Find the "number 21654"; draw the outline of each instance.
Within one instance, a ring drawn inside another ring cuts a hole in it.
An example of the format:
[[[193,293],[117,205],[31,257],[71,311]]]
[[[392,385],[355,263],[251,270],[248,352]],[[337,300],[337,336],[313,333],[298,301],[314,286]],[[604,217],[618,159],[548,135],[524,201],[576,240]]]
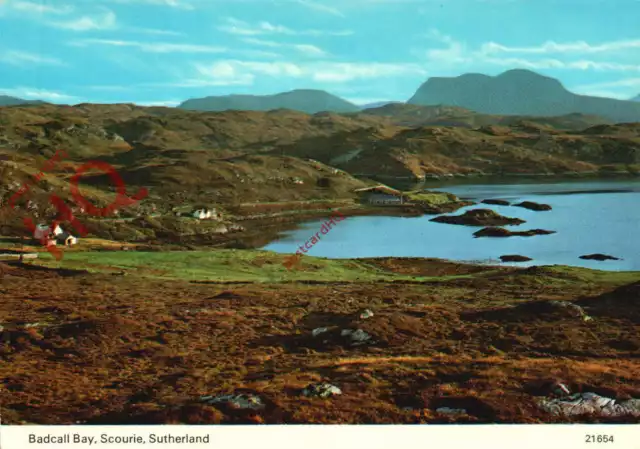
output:
[[[590,434],[592,435],[585,435],[585,442],[588,443],[613,443],[614,439],[613,435],[596,435]]]

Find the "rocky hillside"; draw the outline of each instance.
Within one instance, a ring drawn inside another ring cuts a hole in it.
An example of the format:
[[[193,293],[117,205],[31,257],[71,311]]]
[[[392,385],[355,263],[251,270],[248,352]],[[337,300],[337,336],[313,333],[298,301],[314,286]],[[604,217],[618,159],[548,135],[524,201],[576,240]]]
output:
[[[499,126],[489,126],[474,130],[461,128],[431,127],[392,130],[371,128],[333,136],[302,140],[288,147],[288,153],[300,157],[313,157],[353,174],[382,178],[392,177],[420,178],[453,174],[478,176],[482,175],[529,174],[562,174],[616,170],[637,172],[640,161],[640,142],[639,125],[620,125],[616,127],[601,127],[573,133],[551,131],[534,123],[523,121],[509,127]],[[321,154],[317,148],[325,149]]]
[[[106,161],[115,167],[128,185],[128,192],[132,193],[142,186],[149,190],[149,197],[142,206],[166,212],[175,207],[192,204],[233,204],[256,201],[286,201],[353,197],[352,190],[367,184],[345,173],[339,173],[316,162],[294,158],[273,150],[301,139],[328,136],[338,132],[348,132],[372,126],[371,120],[347,118],[336,115],[309,115],[289,111],[201,113],[168,108],[144,108],[131,105],[95,105],[83,104],[72,107],[47,105],[43,106],[0,108],[0,169],[4,170],[0,187],[0,202],[4,201],[44,165],[57,149],[64,149],[69,157],[40,183],[32,188],[32,199],[46,208],[48,192],[54,191],[61,196],[69,196],[68,181],[75,167],[95,158]],[[111,201],[111,184],[107,176],[98,174],[82,178],[86,185],[82,193],[103,207]],[[322,188],[317,187],[320,178],[326,178]]]
[[[485,114],[550,116],[578,113],[601,116],[615,122],[633,122],[640,121],[640,105],[636,102],[578,95],[570,92],[556,79],[540,75],[530,71],[518,69],[507,71],[495,77],[478,74],[466,74],[451,78],[429,78],[407,103],[419,105],[435,105],[442,104],[463,107]]]
[[[521,119],[506,125],[488,125],[473,129],[441,126],[397,126],[386,117],[363,114],[307,114],[283,110],[268,112],[247,111],[197,112],[168,108],[147,108],[124,104],[106,105],[81,104],[73,107],[49,105],[0,108],[0,161],[3,171],[0,196],[5,201],[31,175],[35,174],[58,149],[64,149],[69,156],[61,167],[32,189],[36,200],[45,202],[49,191],[68,196],[68,181],[75,168],[86,161],[99,158],[115,166],[129,187],[129,193],[145,186],[151,194],[142,205],[167,211],[182,204],[211,203],[228,205],[258,201],[297,201],[353,198],[353,190],[365,185],[360,176],[383,180],[390,178],[416,179],[445,175],[557,174],[618,171],[636,173],[640,163],[640,124],[598,125],[578,132],[552,128],[553,120],[543,123]],[[111,183],[106,175],[83,177],[85,193],[100,206],[110,203]],[[449,108],[458,114],[465,111]]]
[[[212,96],[204,98],[187,100],[177,107],[184,109],[200,111],[219,111],[234,110],[257,111],[267,111],[279,109],[287,109],[311,114],[324,111],[335,112],[352,112],[360,110],[358,106],[321,90],[302,89],[283,93],[262,96],[252,95],[242,95]]]
[[[360,114],[387,118],[392,123],[396,125],[413,127],[424,126],[439,126],[473,128],[492,125],[500,125],[509,126],[525,120],[537,124],[542,127],[552,128],[560,130],[571,130],[578,131],[596,125],[614,123],[604,118],[598,116],[579,114],[568,114],[563,116],[543,117],[508,115],[494,115],[478,113],[461,107],[441,105],[427,106],[399,103],[363,110]]]

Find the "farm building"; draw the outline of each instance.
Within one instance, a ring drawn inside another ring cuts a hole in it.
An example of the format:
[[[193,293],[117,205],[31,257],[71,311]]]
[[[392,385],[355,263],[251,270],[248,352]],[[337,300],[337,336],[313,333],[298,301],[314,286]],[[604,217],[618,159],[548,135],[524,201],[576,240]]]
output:
[[[358,188],[355,192],[359,194],[361,203],[375,205],[401,205],[405,203],[405,198],[403,192],[383,185],[359,189]]]

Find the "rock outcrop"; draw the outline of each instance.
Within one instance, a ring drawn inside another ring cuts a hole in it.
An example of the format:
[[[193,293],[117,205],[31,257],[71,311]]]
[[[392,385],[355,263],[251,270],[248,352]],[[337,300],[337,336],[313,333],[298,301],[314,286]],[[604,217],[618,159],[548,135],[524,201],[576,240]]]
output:
[[[472,234],[476,237],[502,237],[521,236],[526,237],[538,235],[547,235],[556,233],[556,231],[552,231],[540,229],[535,229],[526,231],[516,232],[511,231],[504,228],[496,227],[486,227]]]
[[[517,218],[512,218],[503,216],[490,209],[475,209],[473,210],[467,211],[463,214],[458,216],[441,216],[433,218],[429,221],[458,225],[477,226],[493,226],[518,225],[526,222],[525,221]]]
[[[533,260],[534,259],[525,256],[517,255],[504,255],[499,257],[502,262],[525,262]]]
[[[520,207],[531,210],[536,211],[547,211],[553,209],[550,205],[539,203],[528,201],[523,201],[523,202],[513,205],[516,207]]]
[[[605,255],[606,254],[595,253],[597,254],[593,254],[580,256],[580,259],[587,260],[605,261],[608,260],[620,260],[620,259],[613,256]]]
[[[512,203],[506,200],[496,199],[487,199],[480,202],[484,204],[493,205],[508,206]]]

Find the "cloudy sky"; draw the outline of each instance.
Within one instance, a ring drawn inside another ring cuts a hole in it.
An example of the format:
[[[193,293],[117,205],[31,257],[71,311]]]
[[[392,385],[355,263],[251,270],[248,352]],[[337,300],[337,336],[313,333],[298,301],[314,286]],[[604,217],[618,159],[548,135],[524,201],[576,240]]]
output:
[[[512,68],[527,68],[559,79],[568,89],[578,93],[627,99],[640,93],[640,0],[0,0],[0,93],[31,99],[37,98],[58,103],[101,102],[128,102],[173,105],[188,98],[236,93],[268,94],[300,88],[323,89],[357,103],[385,100],[407,100],[429,76],[454,76],[470,72],[495,75]]]

